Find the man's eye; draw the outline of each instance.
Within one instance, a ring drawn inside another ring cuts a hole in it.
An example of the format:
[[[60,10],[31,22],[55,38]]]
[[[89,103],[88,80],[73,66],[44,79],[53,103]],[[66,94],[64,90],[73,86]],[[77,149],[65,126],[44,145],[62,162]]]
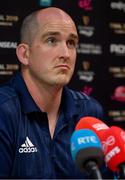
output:
[[[52,37],[53,38],[48,38],[47,41],[48,44],[56,44],[57,40],[56,39]]]
[[[69,40],[67,43],[68,47],[71,48],[76,48],[77,46],[77,42],[73,40]]]

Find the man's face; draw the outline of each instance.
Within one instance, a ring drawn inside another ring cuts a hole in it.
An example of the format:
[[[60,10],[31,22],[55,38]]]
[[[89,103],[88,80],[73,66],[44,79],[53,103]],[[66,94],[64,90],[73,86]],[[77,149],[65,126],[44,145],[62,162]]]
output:
[[[31,77],[36,79],[38,82],[46,84],[53,86],[54,85],[60,85],[62,86],[67,84],[70,80],[74,71],[74,69],[76,58],[76,48],[78,41],[77,32],[74,23],[66,17],[64,17],[61,19],[57,17],[57,19],[53,19],[53,17],[50,17],[42,23],[40,25],[38,32],[35,37],[30,47],[30,44],[29,47],[29,58],[28,63],[29,73]]]

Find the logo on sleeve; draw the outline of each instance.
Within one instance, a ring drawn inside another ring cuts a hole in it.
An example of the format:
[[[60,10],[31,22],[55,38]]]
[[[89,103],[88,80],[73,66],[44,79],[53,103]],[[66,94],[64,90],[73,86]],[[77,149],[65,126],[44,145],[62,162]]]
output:
[[[23,143],[19,149],[19,153],[32,153],[37,152],[37,148],[36,148],[28,137],[26,137],[25,143]]]

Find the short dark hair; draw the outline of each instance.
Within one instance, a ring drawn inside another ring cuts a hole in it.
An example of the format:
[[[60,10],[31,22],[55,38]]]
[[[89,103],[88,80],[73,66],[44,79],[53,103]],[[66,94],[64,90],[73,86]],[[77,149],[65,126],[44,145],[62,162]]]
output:
[[[32,13],[24,18],[21,28],[20,35],[20,39],[21,43],[26,43],[30,45],[32,42],[35,35],[36,34],[37,34],[38,29],[39,25],[37,21],[37,17],[38,11],[36,11]]]

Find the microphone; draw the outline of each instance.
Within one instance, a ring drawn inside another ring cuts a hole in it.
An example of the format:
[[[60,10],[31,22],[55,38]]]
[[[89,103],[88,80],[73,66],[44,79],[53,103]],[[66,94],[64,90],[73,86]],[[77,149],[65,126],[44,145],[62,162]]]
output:
[[[115,172],[118,172],[120,176],[120,179],[125,179],[125,131],[120,128],[121,127],[111,126],[112,127],[105,132],[103,136],[103,142],[102,140],[103,149],[105,157],[105,161],[110,169]]]
[[[94,117],[90,116],[86,116],[86,117],[81,118],[77,124],[75,128],[75,130],[85,129],[89,129],[93,131],[94,131],[100,140],[101,142],[103,139],[103,135],[107,129],[110,129],[107,125],[100,120]]]
[[[108,168],[114,172],[118,172],[120,176],[120,178],[125,179],[125,157],[122,156],[125,154],[125,132],[121,128],[114,126],[110,127],[110,128],[104,123],[100,120],[94,117],[88,116],[80,119],[80,120],[77,124],[75,129],[78,130],[87,128],[94,131],[100,140],[103,148],[105,162]],[[106,147],[108,148],[105,148]]]
[[[71,141],[70,139],[71,144],[70,148],[73,161],[75,162],[77,166],[82,172],[85,171],[89,173],[91,179],[102,179],[101,172],[100,174],[99,167],[101,167],[103,165],[104,161],[104,155],[103,153],[101,144],[99,139],[96,134],[92,131],[88,129],[84,129],[83,131],[82,129],[80,130],[74,131],[74,132],[71,137]]]

